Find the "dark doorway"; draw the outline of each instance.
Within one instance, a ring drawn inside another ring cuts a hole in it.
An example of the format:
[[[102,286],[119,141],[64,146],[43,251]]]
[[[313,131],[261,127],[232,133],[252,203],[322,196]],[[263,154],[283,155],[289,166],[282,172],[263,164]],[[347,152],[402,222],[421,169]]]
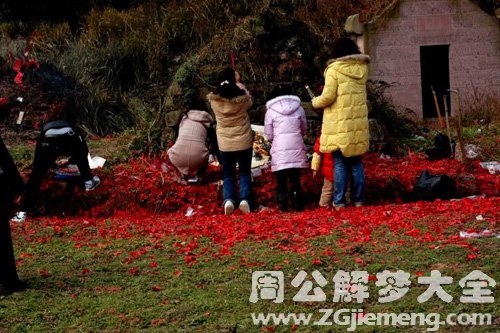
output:
[[[447,90],[450,88],[449,71],[449,45],[436,45],[432,46],[420,46],[421,74],[423,113],[424,118],[433,118],[437,117],[437,113],[433,94],[432,93],[432,88],[434,89],[439,105],[441,115],[444,116],[444,112],[443,95],[450,95]],[[448,109],[450,113],[450,100],[448,96],[447,101]]]

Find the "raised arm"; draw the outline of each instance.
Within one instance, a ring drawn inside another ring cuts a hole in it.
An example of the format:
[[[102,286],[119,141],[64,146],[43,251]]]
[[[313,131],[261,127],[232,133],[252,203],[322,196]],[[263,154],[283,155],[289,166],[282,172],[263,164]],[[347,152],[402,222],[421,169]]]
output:
[[[333,104],[337,96],[338,81],[333,74],[334,69],[328,68],[325,74],[325,85],[321,95],[312,99],[312,104],[315,109],[321,109],[329,106]]]

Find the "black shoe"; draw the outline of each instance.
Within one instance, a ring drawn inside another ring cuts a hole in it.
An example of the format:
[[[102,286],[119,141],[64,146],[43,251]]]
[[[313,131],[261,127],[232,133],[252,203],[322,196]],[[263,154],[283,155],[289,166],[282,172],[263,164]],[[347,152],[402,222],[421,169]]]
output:
[[[13,293],[22,291],[28,288],[28,284],[24,281],[18,280],[17,282],[0,285],[0,295],[9,295]]]

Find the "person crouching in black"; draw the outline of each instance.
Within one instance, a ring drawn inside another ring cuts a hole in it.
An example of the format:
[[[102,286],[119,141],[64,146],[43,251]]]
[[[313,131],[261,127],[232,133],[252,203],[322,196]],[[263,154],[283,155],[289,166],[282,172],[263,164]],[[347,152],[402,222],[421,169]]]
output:
[[[24,185],[21,177],[1,137],[0,138],[0,295],[20,291],[26,288],[26,284],[20,280],[17,274],[13,246],[10,229],[9,218],[12,210],[15,197],[21,193]]]
[[[22,224],[26,218],[26,213],[32,211],[35,207],[41,184],[51,167],[56,161],[58,157],[65,156],[70,157],[70,162],[77,164],[86,191],[93,191],[100,183],[99,177],[92,175],[87,157],[88,153],[88,148],[84,139],[77,131],[76,126],[65,120],[55,120],[47,123],[43,128],[36,145],[34,159],[31,174],[27,182],[24,194],[21,200],[20,209],[11,220]]]

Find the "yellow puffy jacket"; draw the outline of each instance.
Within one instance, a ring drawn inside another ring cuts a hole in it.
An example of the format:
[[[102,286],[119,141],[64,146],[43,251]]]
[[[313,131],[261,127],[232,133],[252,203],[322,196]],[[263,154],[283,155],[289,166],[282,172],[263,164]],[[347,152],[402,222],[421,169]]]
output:
[[[324,74],[325,78],[325,85],[322,94],[312,100],[313,107],[317,109],[324,109],[322,128],[320,140],[320,151],[326,153],[341,150],[344,157],[349,157],[362,155],[368,150],[369,144],[368,114],[367,103],[366,83],[368,78],[368,64],[370,59],[367,55],[357,54],[335,59],[329,62]]]

